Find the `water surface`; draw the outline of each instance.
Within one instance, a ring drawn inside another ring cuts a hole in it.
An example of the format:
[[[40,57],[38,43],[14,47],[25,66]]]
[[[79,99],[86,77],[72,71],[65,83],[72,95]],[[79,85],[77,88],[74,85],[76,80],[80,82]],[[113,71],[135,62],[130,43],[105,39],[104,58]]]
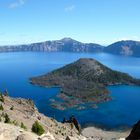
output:
[[[56,94],[59,92],[59,88],[45,88],[32,85],[28,82],[30,77],[35,76],[49,72],[55,69],[65,65],[76,60],[80,58],[93,58],[113,69],[128,73],[133,77],[140,78],[140,58],[120,56],[103,53],[98,54],[88,53],[73,53],[57,52],[53,53],[35,52],[20,52],[16,53],[0,53],[0,90],[3,91],[7,88],[11,97],[18,97],[29,98],[33,99],[40,112],[41,112],[49,116],[54,117],[61,122],[64,116],[69,116],[73,114],[77,117],[80,123],[84,126],[87,124],[95,124],[103,126],[110,128],[114,128],[124,126],[130,126],[137,121],[140,117],[140,113],[139,109],[140,105],[140,87],[134,86],[124,86],[126,85],[112,86],[108,87],[111,93],[113,100],[109,102],[100,104],[98,109],[89,109],[78,111],[74,109],[69,109],[65,111],[61,111],[51,108],[48,104],[48,100],[51,98],[55,98]]]

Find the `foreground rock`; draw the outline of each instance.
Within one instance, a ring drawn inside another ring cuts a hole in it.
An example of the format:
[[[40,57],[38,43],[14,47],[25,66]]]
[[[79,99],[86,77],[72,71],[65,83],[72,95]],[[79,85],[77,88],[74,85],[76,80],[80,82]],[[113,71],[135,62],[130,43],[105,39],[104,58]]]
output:
[[[138,121],[133,127],[133,128],[130,134],[126,139],[127,140],[140,140],[140,121]]]
[[[33,133],[29,132],[26,131],[17,126],[15,126],[11,124],[0,123],[0,140],[37,140],[38,136]]]
[[[18,136],[17,136],[16,140],[37,140],[37,135],[36,137],[32,135],[34,134],[29,134],[26,133],[22,134]]]
[[[53,71],[47,74],[38,77],[32,78],[30,79],[31,83],[42,86],[60,86],[62,89],[60,95],[59,93],[59,97],[65,101],[59,108],[64,107],[69,107],[86,102],[92,102],[96,103],[103,102],[107,101],[111,99],[109,95],[109,93],[106,87],[109,85],[122,84],[131,84],[140,85],[140,80],[135,79],[130,76],[127,74],[112,70],[97,61],[93,59],[82,58],[75,62]],[[59,103],[56,102],[56,104],[53,103],[54,106],[58,106]]]

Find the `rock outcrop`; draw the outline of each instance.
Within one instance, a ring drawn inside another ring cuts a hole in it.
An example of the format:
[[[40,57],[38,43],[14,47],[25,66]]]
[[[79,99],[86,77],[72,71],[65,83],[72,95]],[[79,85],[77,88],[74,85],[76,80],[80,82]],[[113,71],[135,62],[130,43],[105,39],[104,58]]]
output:
[[[126,139],[127,140],[140,140],[140,121],[138,121],[133,127],[133,128],[130,134]]]
[[[49,132],[46,132],[48,133],[44,134],[37,139],[39,140],[55,140],[54,136]]]
[[[33,134],[24,134],[26,133],[22,134],[18,136],[17,136],[16,140],[35,140],[36,139],[37,140],[37,138],[34,137]]]

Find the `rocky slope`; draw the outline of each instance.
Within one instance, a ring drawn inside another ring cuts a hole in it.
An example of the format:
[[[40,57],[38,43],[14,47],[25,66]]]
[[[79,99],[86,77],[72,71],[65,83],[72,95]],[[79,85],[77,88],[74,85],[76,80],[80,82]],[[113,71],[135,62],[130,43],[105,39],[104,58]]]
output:
[[[0,106],[0,140],[110,140],[114,139],[118,140],[122,137],[127,137],[130,131],[126,132],[112,132],[106,131],[92,127],[92,130],[91,128],[87,128],[83,130],[82,135],[79,135],[79,133],[75,127],[68,123],[61,123],[38,112],[38,111],[31,100],[27,99],[17,98],[13,98],[5,96],[2,97],[4,97],[4,101],[3,103],[1,99],[0,101],[0,105],[4,106],[3,107],[3,111]],[[31,131],[32,124],[37,120],[44,128],[45,132],[43,135],[39,136],[32,132]],[[4,123],[5,122],[3,116],[4,113],[8,114],[9,118],[10,118],[10,122]],[[20,123],[23,122],[26,127],[26,129],[21,128]]]
[[[112,44],[104,48],[104,51],[110,53],[119,55],[134,56],[140,57],[140,42],[136,41],[133,41],[130,40],[126,41],[120,41]]]
[[[74,40],[70,38],[64,38],[60,40],[50,41],[43,42],[30,44],[26,45],[9,46],[6,46],[0,47],[0,52],[16,52],[23,51],[21,52],[32,51],[36,51],[55,52],[62,51],[69,52],[100,52],[104,49],[103,48],[101,45],[92,43],[82,43],[78,41]]]
[[[114,71],[95,60],[94,59],[82,58],[75,62],[53,71],[47,74],[38,77],[32,78],[30,79],[31,83],[42,86],[60,86],[62,89],[60,95],[59,93],[59,97],[64,99],[65,103],[69,106],[73,106],[82,102],[95,102],[95,103],[107,101],[110,99],[106,86],[110,85],[119,84],[140,84],[140,80],[135,79],[130,76],[127,74],[116,71]]]
[[[38,136],[33,133],[26,131],[23,129],[17,126],[10,124],[8,124],[0,122],[0,140],[17,140],[15,139],[22,140],[26,140],[24,139],[29,140],[37,140]],[[20,139],[21,138],[23,139]]]
[[[79,133],[75,127],[71,127],[71,124],[69,123],[62,123],[58,122],[52,118],[50,118],[39,113],[38,111],[31,100],[28,100],[19,98],[17,99],[5,96],[4,97],[4,102],[1,102],[0,100],[0,103],[3,107],[4,110],[0,109],[0,140],[65,140],[68,137],[72,138],[69,140],[74,140],[72,139],[79,140],[88,140],[88,139],[81,135],[79,135]],[[45,130],[45,131],[44,135],[40,136],[38,136],[35,134],[31,132],[31,130],[32,126],[35,121],[37,121],[42,125]],[[10,121],[5,124],[2,122],[6,122],[4,120],[4,115],[5,113],[9,115]],[[24,126],[26,126],[27,130],[25,130],[19,127],[22,121],[23,124],[24,122]],[[22,139],[22,137],[27,137],[26,139]],[[19,135],[19,139],[18,137]]]

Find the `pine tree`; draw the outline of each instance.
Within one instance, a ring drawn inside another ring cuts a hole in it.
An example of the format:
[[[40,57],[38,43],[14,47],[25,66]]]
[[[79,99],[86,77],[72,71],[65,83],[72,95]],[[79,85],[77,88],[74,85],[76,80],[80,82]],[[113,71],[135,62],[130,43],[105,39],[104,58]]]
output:
[[[4,117],[5,119],[4,123],[5,122],[6,123],[10,123],[10,119],[7,113],[6,113]]]
[[[0,111],[1,109],[3,112],[4,109],[1,103],[0,107]]]
[[[38,135],[40,135],[38,136],[42,135],[45,131],[42,125],[40,125],[38,121],[34,121],[36,122],[32,125],[32,131]]]

